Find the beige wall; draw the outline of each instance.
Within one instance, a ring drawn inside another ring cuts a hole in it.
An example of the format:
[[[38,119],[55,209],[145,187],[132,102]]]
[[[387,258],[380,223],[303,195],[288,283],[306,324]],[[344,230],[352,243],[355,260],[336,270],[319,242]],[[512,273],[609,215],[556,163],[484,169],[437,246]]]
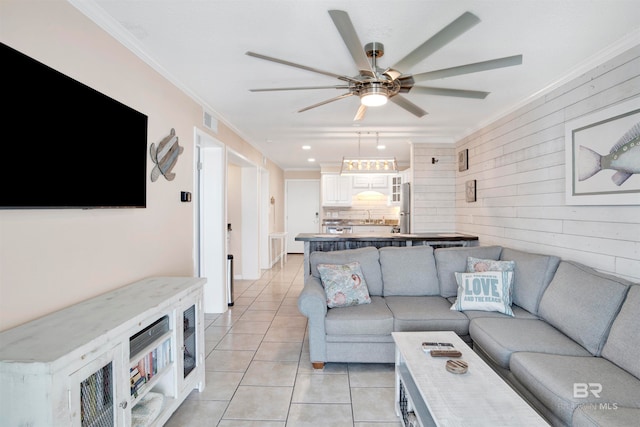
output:
[[[311,171],[288,170],[284,174],[284,179],[321,179],[321,170]]]
[[[0,331],[148,276],[175,275],[193,276],[194,272],[193,204],[180,203],[180,191],[193,191],[194,126],[201,127],[202,107],[179,90],[64,0],[1,0],[0,5],[0,41],[121,102],[148,115],[148,143],[159,142],[174,127],[184,151],[173,170],[177,174],[173,182],[161,178],[155,182],[147,181],[147,209],[70,210],[18,210],[0,211]],[[262,164],[262,154],[231,131],[224,123],[220,123],[218,133],[213,136],[257,164]],[[265,168],[270,172],[270,190],[282,200],[283,172],[268,160]],[[96,132],[117,132],[117,124],[109,122],[108,118],[96,118]],[[283,224],[281,207],[272,221],[277,227]],[[150,172],[153,165],[149,159],[147,167]],[[64,133],[51,133],[62,138]],[[28,129],[24,137],[28,142]]]

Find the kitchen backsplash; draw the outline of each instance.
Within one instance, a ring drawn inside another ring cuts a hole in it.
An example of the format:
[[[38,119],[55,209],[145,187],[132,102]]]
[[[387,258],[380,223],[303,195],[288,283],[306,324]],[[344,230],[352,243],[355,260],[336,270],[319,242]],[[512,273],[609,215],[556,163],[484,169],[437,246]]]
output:
[[[399,206],[388,206],[386,197],[382,200],[359,200],[354,195],[352,207],[323,207],[323,212],[322,219],[328,219],[332,218],[361,220],[372,219],[399,219]]]

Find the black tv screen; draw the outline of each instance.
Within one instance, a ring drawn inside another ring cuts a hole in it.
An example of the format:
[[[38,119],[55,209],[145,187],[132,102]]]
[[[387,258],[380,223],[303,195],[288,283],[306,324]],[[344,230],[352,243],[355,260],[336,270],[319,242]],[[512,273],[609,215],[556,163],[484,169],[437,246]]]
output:
[[[4,107],[2,116],[2,165],[0,169],[0,209],[95,208],[146,208],[147,116],[37,61],[2,43],[0,54],[0,61],[3,65],[3,87],[2,96]]]

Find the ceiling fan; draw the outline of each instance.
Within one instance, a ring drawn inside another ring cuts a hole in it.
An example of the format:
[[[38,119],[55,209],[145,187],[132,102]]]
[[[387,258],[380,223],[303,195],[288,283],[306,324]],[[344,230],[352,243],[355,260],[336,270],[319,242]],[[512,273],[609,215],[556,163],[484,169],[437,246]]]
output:
[[[253,92],[322,89],[347,89],[346,93],[304,108],[297,112],[303,112],[339,100],[353,96],[360,96],[361,104],[353,120],[362,120],[368,107],[383,105],[389,100],[418,117],[422,117],[428,113],[400,94],[417,93],[444,96],[484,99],[490,92],[422,86],[415,86],[415,83],[522,64],[522,54],[415,74],[406,74],[401,70],[407,70],[421,61],[480,22],[480,18],[467,11],[423,43],[391,67],[385,69],[378,67],[377,61],[384,53],[383,43],[371,42],[363,47],[347,12],[339,10],[329,10],[329,14],[347,47],[359,71],[355,76],[340,75],[330,72],[280,59],[248,51],[246,55],[337,78],[346,83],[332,86],[292,87],[249,89]]]

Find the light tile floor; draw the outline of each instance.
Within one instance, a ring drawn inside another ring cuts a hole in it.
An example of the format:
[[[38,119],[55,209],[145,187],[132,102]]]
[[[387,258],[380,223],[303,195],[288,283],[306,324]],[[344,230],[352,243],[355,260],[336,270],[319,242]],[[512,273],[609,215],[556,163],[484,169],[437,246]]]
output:
[[[169,420],[165,426],[271,427],[401,427],[394,409],[394,364],[354,364],[328,363],[323,370],[314,370],[311,366],[306,332],[307,320],[297,309],[297,297],[303,286],[302,255],[288,255],[288,261],[281,270],[279,264],[263,272],[262,277],[254,281],[238,281],[234,282],[235,304],[224,314],[205,315],[206,388],[201,394],[195,389]]]

